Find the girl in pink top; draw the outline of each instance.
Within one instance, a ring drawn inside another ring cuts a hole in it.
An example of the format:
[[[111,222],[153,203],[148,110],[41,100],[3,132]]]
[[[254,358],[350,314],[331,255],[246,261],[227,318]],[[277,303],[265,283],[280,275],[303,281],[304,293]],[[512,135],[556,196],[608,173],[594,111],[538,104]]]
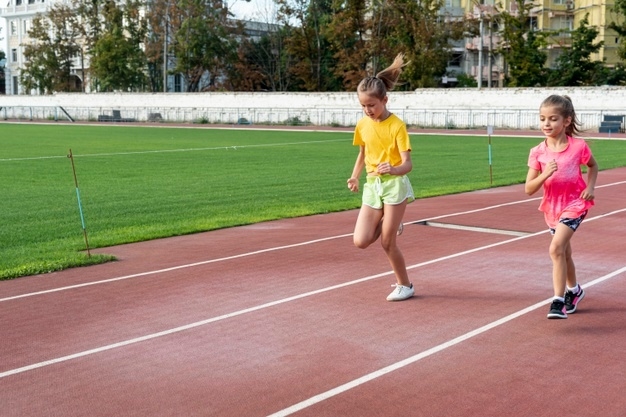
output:
[[[540,122],[541,128],[546,137],[542,143],[531,149],[528,161],[529,168],[525,184],[525,192],[530,196],[543,187],[543,196],[539,209],[543,213],[552,236],[549,253],[553,263],[553,279],[554,297],[547,317],[566,319],[568,313],[574,313],[580,300],[585,296],[584,290],[578,286],[570,241],[574,233],[594,203],[594,191],[598,170],[598,166],[586,142],[572,136],[579,134],[579,124],[571,100],[568,96],[552,95],[543,101],[540,108]],[[583,178],[580,165],[587,165],[587,183]]]

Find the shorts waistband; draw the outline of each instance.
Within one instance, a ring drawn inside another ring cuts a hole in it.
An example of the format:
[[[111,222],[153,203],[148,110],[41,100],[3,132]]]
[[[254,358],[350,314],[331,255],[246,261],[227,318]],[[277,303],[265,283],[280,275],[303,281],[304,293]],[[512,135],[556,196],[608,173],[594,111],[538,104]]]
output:
[[[388,174],[385,174],[381,175],[377,175],[367,176],[366,179],[368,183],[372,183],[377,182],[379,181],[384,182],[391,180],[402,178],[403,176],[394,175]]]

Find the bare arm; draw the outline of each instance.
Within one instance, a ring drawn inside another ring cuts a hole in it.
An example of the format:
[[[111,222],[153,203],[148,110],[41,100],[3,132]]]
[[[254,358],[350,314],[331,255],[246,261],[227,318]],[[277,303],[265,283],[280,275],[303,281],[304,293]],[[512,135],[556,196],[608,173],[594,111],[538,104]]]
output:
[[[583,191],[579,197],[585,200],[593,200],[595,196],[594,194],[595,186],[599,169],[598,165],[594,157],[592,155],[587,164],[588,169],[587,172],[587,187]]]
[[[533,168],[529,168],[525,184],[525,192],[530,196],[537,192],[542,186],[545,181],[558,169],[555,161],[551,161],[551,162],[547,164],[544,171],[542,172]]]
[[[386,162],[382,163],[377,166],[377,174],[388,174],[400,176],[409,173],[412,169],[412,163],[410,151],[404,151],[400,153],[402,161],[400,165],[393,167],[390,163]]]
[[[359,146],[359,153],[356,160],[351,177],[347,181],[348,188],[353,192],[358,192],[359,188],[359,178],[364,167],[365,163],[365,150],[364,146]]]

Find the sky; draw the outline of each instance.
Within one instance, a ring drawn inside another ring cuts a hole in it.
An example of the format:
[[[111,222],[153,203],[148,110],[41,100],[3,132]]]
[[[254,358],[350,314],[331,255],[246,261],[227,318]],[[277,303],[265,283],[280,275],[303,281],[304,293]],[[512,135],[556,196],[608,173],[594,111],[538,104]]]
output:
[[[236,18],[248,20],[255,20],[263,22],[267,22],[273,20],[266,17],[274,15],[275,6],[272,0],[251,0],[249,3],[244,0],[228,0],[229,8]]]

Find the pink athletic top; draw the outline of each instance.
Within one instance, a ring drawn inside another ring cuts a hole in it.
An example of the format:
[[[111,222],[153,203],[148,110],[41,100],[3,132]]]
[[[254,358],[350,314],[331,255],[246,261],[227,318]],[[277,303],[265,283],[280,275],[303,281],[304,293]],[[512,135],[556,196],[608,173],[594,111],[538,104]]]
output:
[[[555,228],[561,218],[578,218],[594,204],[593,200],[589,201],[579,198],[586,186],[580,167],[587,164],[591,157],[591,152],[587,144],[584,140],[568,136],[568,145],[562,152],[553,152],[547,146],[545,140],[529,151],[528,167],[542,172],[547,164],[552,160],[556,161],[558,168],[543,184],[543,197],[539,208],[544,214],[546,222],[550,228]]]

